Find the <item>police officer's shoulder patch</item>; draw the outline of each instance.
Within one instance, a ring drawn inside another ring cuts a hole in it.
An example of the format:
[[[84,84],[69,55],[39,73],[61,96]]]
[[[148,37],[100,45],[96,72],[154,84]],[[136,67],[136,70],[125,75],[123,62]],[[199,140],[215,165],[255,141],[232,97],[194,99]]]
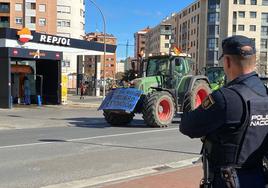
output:
[[[214,106],[212,105],[216,103],[215,102],[212,96],[210,95],[209,95],[205,98],[207,99],[204,99],[201,105],[203,109],[207,110],[208,109],[212,106]]]

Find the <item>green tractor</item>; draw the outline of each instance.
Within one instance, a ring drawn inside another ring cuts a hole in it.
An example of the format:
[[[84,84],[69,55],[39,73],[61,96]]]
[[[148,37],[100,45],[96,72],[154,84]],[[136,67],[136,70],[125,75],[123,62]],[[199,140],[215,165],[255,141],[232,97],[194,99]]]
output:
[[[205,74],[208,78],[210,83],[210,86],[212,89],[214,91],[224,86],[226,82],[225,74],[224,71],[223,67],[207,67],[209,68],[205,68]]]
[[[132,121],[136,113],[142,113],[144,121],[148,126],[155,127],[165,127],[171,124],[175,113],[183,111],[183,109],[192,110],[198,107],[207,96],[212,92],[207,77],[202,75],[194,75],[193,70],[194,64],[188,55],[184,54],[180,54],[178,55],[158,55],[149,57],[146,61],[146,69],[142,78],[137,78],[130,82],[130,88],[117,88],[110,91],[98,110],[103,110],[104,116],[107,122],[112,125],[126,125]]]

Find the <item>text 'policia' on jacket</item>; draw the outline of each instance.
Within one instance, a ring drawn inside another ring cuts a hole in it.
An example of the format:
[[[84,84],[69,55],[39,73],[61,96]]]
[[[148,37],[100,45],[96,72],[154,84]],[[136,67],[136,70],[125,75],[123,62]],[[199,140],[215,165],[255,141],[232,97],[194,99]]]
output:
[[[236,127],[228,126],[224,126],[214,133],[206,138],[206,142],[204,145],[208,151],[210,164],[215,167],[226,166],[235,166],[245,168],[254,168],[262,166],[262,162],[263,156],[267,153],[268,141],[267,135],[268,131],[268,97],[267,93],[263,95],[255,91],[242,82],[242,83],[237,84],[229,86],[228,88],[236,92],[242,99],[244,107],[244,114],[245,114],[242,118],[242,122],[241,126]]]

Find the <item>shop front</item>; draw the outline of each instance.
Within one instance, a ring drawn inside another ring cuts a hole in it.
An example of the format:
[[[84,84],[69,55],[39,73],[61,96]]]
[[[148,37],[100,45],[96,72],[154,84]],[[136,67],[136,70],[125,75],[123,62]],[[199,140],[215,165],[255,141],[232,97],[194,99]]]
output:
[[[29,49],[15,48],[0,48],[0,73],[1,77],[0,82],[0,108],[11,108],[15,104],[34,104],[38,103],[38,96],[43,104],[61,104],[61,68],[62,52],[43,51],[41,50],[38,51]]]
[[[13,104],[32,104],[41,102],[44,104],[50,104],[54,105],[61,104],[62,93],[68,93],[66,92],[62,92],[61,88],[63,83],[62,82],[61,66],[64,53],[77,55],[77,64],[79,65],[83,64],[81,56],[88,55],[103,55],[104,45],[100,43],[92,42],[81,40],[57,36],[34,32],[26,28],[19,30],[8,28],[0,28],[0,108],[12,108]],[[108,55],[110,53],[115,53],[116,47],[115,45],[107,45],[106,51]]]

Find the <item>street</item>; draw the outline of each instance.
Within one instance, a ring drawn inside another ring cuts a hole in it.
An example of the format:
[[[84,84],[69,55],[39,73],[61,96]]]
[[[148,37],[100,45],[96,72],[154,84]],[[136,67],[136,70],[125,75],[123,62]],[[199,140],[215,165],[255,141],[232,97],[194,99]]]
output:
[[[4,127],[0,132],[0,153],[1,157],[0,166],[0,187],[11,188],[28,188],[43,187],[51,185],[65,185],[63,183],[83,181],[98,177],[106,177],[114,174],[132,172],[133,170],[144,169],[148,167],[155,167],[187,160],[199,157],[199,153],[201,145],[200,140],[192,140],[179,133],[178,126],[179,119],[175,119],[175,123],[168,128],[160,129],[146,127],[139,114],[129,126],[121,127],[111,127],[105,123],[101,112],[97,112],[95,108],[88,108],[66,107],[62,106],[60,107],[24,108],[15,108],[11,110],[0,110],[0,125]],[[98,181],[99,184],[106,182]]]

